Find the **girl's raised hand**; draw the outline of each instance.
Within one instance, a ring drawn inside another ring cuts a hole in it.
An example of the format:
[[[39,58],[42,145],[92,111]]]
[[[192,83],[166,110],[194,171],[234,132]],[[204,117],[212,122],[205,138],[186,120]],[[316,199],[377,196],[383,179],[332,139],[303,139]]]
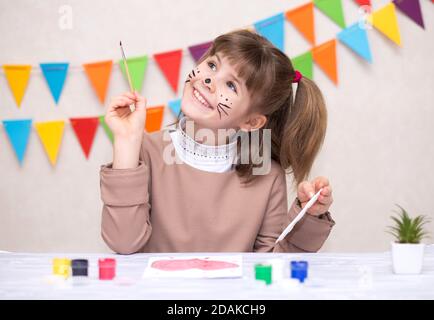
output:
[[[105,121],[112,131],[114,136],[124,138],[141,138],[143,134],[145,126],[146,110],[146,99],[137,93],[125,92],[125,93],[112,99],[109,105],[108,110],[105,116]],[[132,113],[129,106],[135,103],[135,109]]]
[[[326,177],[317,177],[311,182],[307,181],[303,181],[298,185],[297,196],[300,201],[303,208],[307,203],[313,195],[314,196],[322,187],[323,189],[320,195],[314,205],[307,210],[308,214],[316,216],[326,213],[329,209],[333,201],[332,194],[332,190],[329,181]]]

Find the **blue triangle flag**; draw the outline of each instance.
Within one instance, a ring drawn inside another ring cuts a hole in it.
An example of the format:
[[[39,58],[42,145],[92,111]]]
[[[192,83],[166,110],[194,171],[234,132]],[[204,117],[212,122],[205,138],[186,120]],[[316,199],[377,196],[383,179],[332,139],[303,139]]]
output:
[[[266,38],[278,48],[282,51],[284,51],[284,12],[259,21],[253,24],[257,32]]]
[[[341,31],[337,36],[340,41],[351,49],[356,53],[366,60],[372,63],[372,57],[370,48],[367,36],[366,30],[363,26],[358,23],[356,23]]]
[[[57,104],[64,85],[68,69],[69,63],[41,63],[40,66],[43,72],[45,78],[50,89],[52,95],[56,103]]]
[[[171,110],[177,118],[181,110],[181,99],[175,99],[177,100],[172,100],[168,102],[168,104]]]
[[[6,132],[8,136],[12,146],[21,165],[24,157],[25,152],[27,147],[32,121],[31,119],[25,119],[21,120],[2,120]]]

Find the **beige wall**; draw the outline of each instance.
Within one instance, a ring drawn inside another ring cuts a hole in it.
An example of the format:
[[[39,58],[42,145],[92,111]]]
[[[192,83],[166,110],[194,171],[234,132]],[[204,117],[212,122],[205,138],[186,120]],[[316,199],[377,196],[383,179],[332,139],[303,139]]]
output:
[[[384,231],[396,202],[415,214],[426,214],[434,218],[432,202],[434,179],[432,168],[434,157],[434,90],[434,66],[432,62],[434,7],[429,1],[421,0],[426,26],[425,32],[402,14],[397,13],[404,47],[400,48],[374,30],[368,31],[374,61],[372,65],[364,62],[342,45],[338,44],[339,86],[334,86],[318,68],[314,69],[315,79],[324,92],[329,109],[329,128],[324,146],[311,174],[328,176],[333,184],[335,201],[332,212],[337,224],[323,251],[385,251],[391,239]],[[0,0],[0,63],[29,63],[36,65],[41,62],[67,61],[76,66],[81,63],[121,57],[117,43],[122,40],[129,56],[162,52],[210,40],[220,34],[294,7],[307,1],[250,0],[246,1],[161,1],[101,1],[14,1]],[[4,128],[0,126],[0,250],[25,251],[99,252],[108,250],[100,237],[99,165],[111,161],[111,144],[100,127],[97,133],[90,158],[87,162],[71,129],[67,124],[56,168],[51,167],[34,129],[31,135],[24,164],[20,167],[5,135]],[[0,119],[32,117],[36,122],[79,116],[92,116],[104,113],[80,68],[71,68],[59,105],[55,106],[40,71],[33,72],[21,109],[16,107],[3,74],[0,74]],[[155,63],[150,61],[142,90],[151,105],[165,103],[175,97]],[[291,25],[286,23],[286,52],[292,57],[307,50],[309,46]],[[340,30],[319,11],[315,11],[318,44],[333,37]],[[59,9],[63,4],[72,7],[73,23],[71,30],[59,29]],[[127,89],[116,66],[113,72],[108,95],[113,96]],[[355,22],[359,16],[355,2],[344,0],[346,23]],[[182,65],[180,84],[193,66],[192,59],[187,55]],[[174,118],[166,109],[164,123],[168,125]],[[377,8],[389,1],[373,1]]]

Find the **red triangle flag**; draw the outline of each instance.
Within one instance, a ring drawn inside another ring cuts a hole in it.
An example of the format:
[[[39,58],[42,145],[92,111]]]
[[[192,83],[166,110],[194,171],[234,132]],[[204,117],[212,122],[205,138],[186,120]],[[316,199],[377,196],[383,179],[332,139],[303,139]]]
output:
[[[88,118],[70,118],[70,122],[79,141],[86,158],[88,158],[94,139],[97,127],[98,127],[99,121],[98,117],[90,117]]]
[[[175,93],[177,93],[179,74],[182,56],[182,49],[181,49],[163,53],[155,54],[154,53],[154,57],[160,68],[171,86]]]
[[[371,6],[371,1],[369,0],[354,0],[361,6]]]

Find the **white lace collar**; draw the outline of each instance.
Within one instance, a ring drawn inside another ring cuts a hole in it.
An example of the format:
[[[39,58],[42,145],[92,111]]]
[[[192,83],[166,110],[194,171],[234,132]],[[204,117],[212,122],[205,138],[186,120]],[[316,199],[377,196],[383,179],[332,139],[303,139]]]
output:
[[[232,136],[228,144],[215,146],[202,144],[197,142],[187,134],[185,130],[187,118],[188,117],[184,116],[180,119],[178,126],[174,129],[169,130],[170,135],[177,155],[183,162],[195,168],[206,171],[213,172],[226,172],[234,169],[235,164],[235,160],[237,156],[237,134]]]

